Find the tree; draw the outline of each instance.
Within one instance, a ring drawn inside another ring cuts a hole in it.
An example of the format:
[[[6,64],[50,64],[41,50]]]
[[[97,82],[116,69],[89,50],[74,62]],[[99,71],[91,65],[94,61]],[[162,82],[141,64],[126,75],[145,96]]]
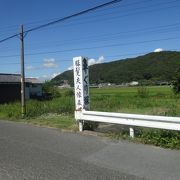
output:
[[[58,88],[50,81],[45,81],[42,86],[43,92],[44,93],[47,95],[52,96],[52,98],[59,97],[61,96],[61,93],[60,93]]]
[[[179,63],[179,67],[175,77],[175,80],[173,82],[173,89],[175,94],[179,94],[180,92],[180,65]]]

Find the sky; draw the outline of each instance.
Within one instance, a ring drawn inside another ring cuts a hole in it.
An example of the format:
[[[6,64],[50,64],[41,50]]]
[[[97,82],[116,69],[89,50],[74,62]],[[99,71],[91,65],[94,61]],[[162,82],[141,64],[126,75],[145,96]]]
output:
[[[25,48],[25,71],[26,77],[35,77],[44,80],[50,79],[63,72],[72,68],[73,57],[82,56],[89,58],[89,65],[108,62],[116,60],[134,57],[152,52],[157,52],[169,50],[173,50],[180,51],[180,0],[122,0],[121,2],[63,22],[25,34],[24,44]],[[20,25],[23,24],[25,31],[38,26],[73,14],[110,1],[110,0],[47,0],[29,0],[0,0],[0,40],[15,34],[19,33]],[[0,43],[0,73],[20,73],[20,41],[19,36]]]

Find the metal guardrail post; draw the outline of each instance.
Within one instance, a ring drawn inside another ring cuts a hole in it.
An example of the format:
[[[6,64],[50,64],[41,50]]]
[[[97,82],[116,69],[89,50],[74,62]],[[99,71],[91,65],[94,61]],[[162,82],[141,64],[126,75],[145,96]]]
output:
[[[134,130],[131,126],[129,129],[131,139],[132,138],[134,138]]]
[[[79,120],[79,131],[82,132],[83,130],[83,121]]]

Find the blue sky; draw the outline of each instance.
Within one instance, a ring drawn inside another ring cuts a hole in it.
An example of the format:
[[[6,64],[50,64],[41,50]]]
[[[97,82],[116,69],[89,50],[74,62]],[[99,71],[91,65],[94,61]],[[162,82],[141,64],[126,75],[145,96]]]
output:
[[[180,50],[180,0],[123,0],[122,2],[73,19],[36,31],[28,33],[25,38],[25,65],[26,77],[38,77],[42,79],[49,79],[53,77],[57,74],[71,68],[72,64],[72,58],[76,56],[85,56],[90,58],[89,63],[91,64],[107,62],[114,60],[137,56],[145,53],[152,52],[156,49],[163,50]],[[107,0],[78,0],[74,1],[56,0],[30,0],[32,1],[18,0],[14,1],[10,0],[1,0],[0,13],[0,40],[16,33],[19,31],[20,24],[24,24],[24,29],[26,30],[59,18],[67,16],[72,14],[98,5],[109,1]],[[0,73],[20,73],[20,40],[16,37],[0,44]]]

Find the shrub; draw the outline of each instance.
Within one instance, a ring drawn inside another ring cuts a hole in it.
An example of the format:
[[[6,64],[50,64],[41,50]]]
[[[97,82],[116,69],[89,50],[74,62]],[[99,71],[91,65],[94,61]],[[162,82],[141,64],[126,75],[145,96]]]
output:
[[[143,86],[139,86],[141,87],[138,87],[137,92],[137,96],[141,98],[147,98],[149,96],[149,92],[147,88],[148,87]]]
[[[74,96],[74,91],[71,89],[69,89],[65,91],[64,94],[65,97],[69,97]]]
[[[54,84],[52,82],[48,81],[46,81],[43,85],[42,87],[44,95],[45,94],[51,94],[52,98],[61,97],[61,94],[58,88],[59,87],[54,86]]]
[[[180,149],[180,132],[173,131],[169,130],[149,129],[145,128],[141,128],[138,133],[138,137],[141,138],[141,142],[142,141],[146,144],[154,144],[154,145],[163,147],[168,148],[173,148]]]
[[[173,90],[175,94],[180,94],[180,64],[174,80],[173,83]]]
[[[16,119],[21,118],[21,106],[20,102],[14,102],[12,103],[0,105],[0,116],[4,118],[8,118],[12,119],[14,118]]]

